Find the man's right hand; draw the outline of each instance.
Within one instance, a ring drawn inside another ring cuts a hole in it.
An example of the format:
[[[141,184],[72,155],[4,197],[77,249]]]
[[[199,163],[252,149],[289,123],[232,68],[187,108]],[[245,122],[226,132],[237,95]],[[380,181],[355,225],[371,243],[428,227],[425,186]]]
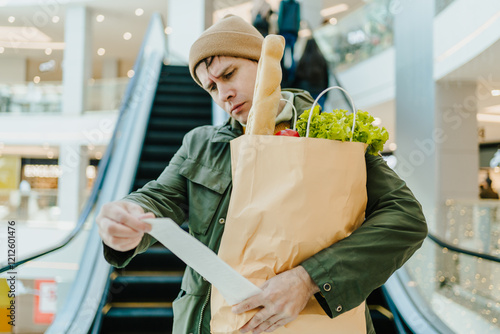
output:
[[[145,213],[142,207],[135,203],[124,201],[117,201],[103,205],[96,219],[97,224],[99,228],[99,234],[104,243],[115,250],[123,252],[131,250],[138,246],[145,232],[151,231],[151,225],[141,221],[141,219],[150,218],[155,218],[154,213]]]

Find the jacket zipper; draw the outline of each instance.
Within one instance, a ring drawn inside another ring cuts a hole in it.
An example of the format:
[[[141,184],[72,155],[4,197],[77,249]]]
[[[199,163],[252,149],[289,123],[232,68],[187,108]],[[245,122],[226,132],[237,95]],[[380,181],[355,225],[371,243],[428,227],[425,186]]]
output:
[[[202,334],[201,331],[202,327],[203,319],[204,312],[207,306],[210,299],[211,291],[211,287],[210,287],[208,292],[207,297],[201,311],[200,320],[198,330],[198,334]]]

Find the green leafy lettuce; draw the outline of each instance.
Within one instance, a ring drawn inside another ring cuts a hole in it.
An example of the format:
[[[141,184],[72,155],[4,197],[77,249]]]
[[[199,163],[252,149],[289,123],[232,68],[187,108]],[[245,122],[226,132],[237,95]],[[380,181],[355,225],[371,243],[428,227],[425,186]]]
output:
[[[333,112],[325,112],[321,113],[318,106],[313,110],[313,115],[311,120],[309,138],[319,138],[343,141],[350,141],[351,137],[353,120],[353,114],[345,110],[333,110]],[[354,129],[353,142],[360,142],[368,144],[367,152],[373,155],[377,155],[379,151],[383,151],[383,146],[389,138],[389,134],[384,127],[380,128],[372,124],[375,119],[365,111],[358,111],[356,115],[356,124]],[[307,124],[310,112],[310,109],[304,112],[297,121],[297,130],[302,138],[306,136]]]

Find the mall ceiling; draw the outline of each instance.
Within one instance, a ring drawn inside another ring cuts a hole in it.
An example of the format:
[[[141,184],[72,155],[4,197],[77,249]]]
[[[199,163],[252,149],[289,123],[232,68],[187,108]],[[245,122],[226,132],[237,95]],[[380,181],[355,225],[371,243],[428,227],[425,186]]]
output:
[[[92,10],[92,26],[94,61],[99,61],[105,58],[115,58],[132,64],[140,47],[150,16],[155,12],[160,12],[165,19],[168,8],[168,0],[146,0],[142,1],[132,0],[96,0],[78,1],[72,0],[43,2],[34,0],[0,0],[0,56],[26,57],[40,62],[52,60],[61,61],[63,50],[65,18],[65,12],[67,4],[84,3]],[[364,0],[323,0],[323,8],[329,8],[343,4],[348,9],[334,15],[339,19],[364,4]],[[213,8],[217,10],[233,8],[250,8],[253,1],[235,0],[213,0]],[[279,6],[280,0],[267,0],[276,10]],[[101,48],[106,52],[100,57],[96,51]]]

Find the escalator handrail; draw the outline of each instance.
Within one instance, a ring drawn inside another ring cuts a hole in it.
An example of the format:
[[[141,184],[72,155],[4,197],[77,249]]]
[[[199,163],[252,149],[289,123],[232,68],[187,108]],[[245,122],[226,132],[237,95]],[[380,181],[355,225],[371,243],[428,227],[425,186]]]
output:
[[[134,89],[136,85],[141,69],[141,60],[145,51],[145,39],[142,44],[134,65],[133,70],[135,74],[130,80],[127,86],[125,94],[119,109],[119,113],[113,133],[103,157],[98,164],[98,173],[94,182],[91,193],[80,214],[76,225],[70,233],[59,243],[44,250],[37,252],[11,264],[7,264],[3,263],[0,269],[0,274],[14,269],[19,266],[36,259],[44,256],[62,248],[69,244],[83,229],[83,227],[94,207],[97,201],[98,195],[102,187],[108,168],[113,149],[117,140],[117,134],[120,128],[120,124],[123,119],[129,103],[133,96]]]
[[[445,241],[444,241],[435,235],[431,233],[428,233],[428,238],[435,243],[440,246],[444,248],[446,248],[454,252],[467,255],[476,257],[495,262],[500,263],[500,257],[484,253],[482,253],[458,247],[449,243]]]
[[[165,61],[166,51],[164,28],[164,23],[159,13],[154,13],[151,18],[136,64],[139,64],[134,76],[138,78],[136,85],[130,90],[131,96],[128,103],[124,103],[126,112],[119,130],[116,134],[116,140],[107,175],[103,181],[103,185],[93,209],[96,213],[106,203],[122,198],[129,193],[129,188],[135,173],[135,161],[138,161],[150,111],[153,103],[162,67]],[[103,244],[98,232],[97,224],[93,223],[88,233],[88,237],[80,261],[78,272],[72,282],[64,302],[56,317],[46,332],[47,334],[74,333],[87,333],[91,326],[103,294],[104,288],[108,281],[110,266],[103,257]],[[95,217],[88,217],[94,223]]]

